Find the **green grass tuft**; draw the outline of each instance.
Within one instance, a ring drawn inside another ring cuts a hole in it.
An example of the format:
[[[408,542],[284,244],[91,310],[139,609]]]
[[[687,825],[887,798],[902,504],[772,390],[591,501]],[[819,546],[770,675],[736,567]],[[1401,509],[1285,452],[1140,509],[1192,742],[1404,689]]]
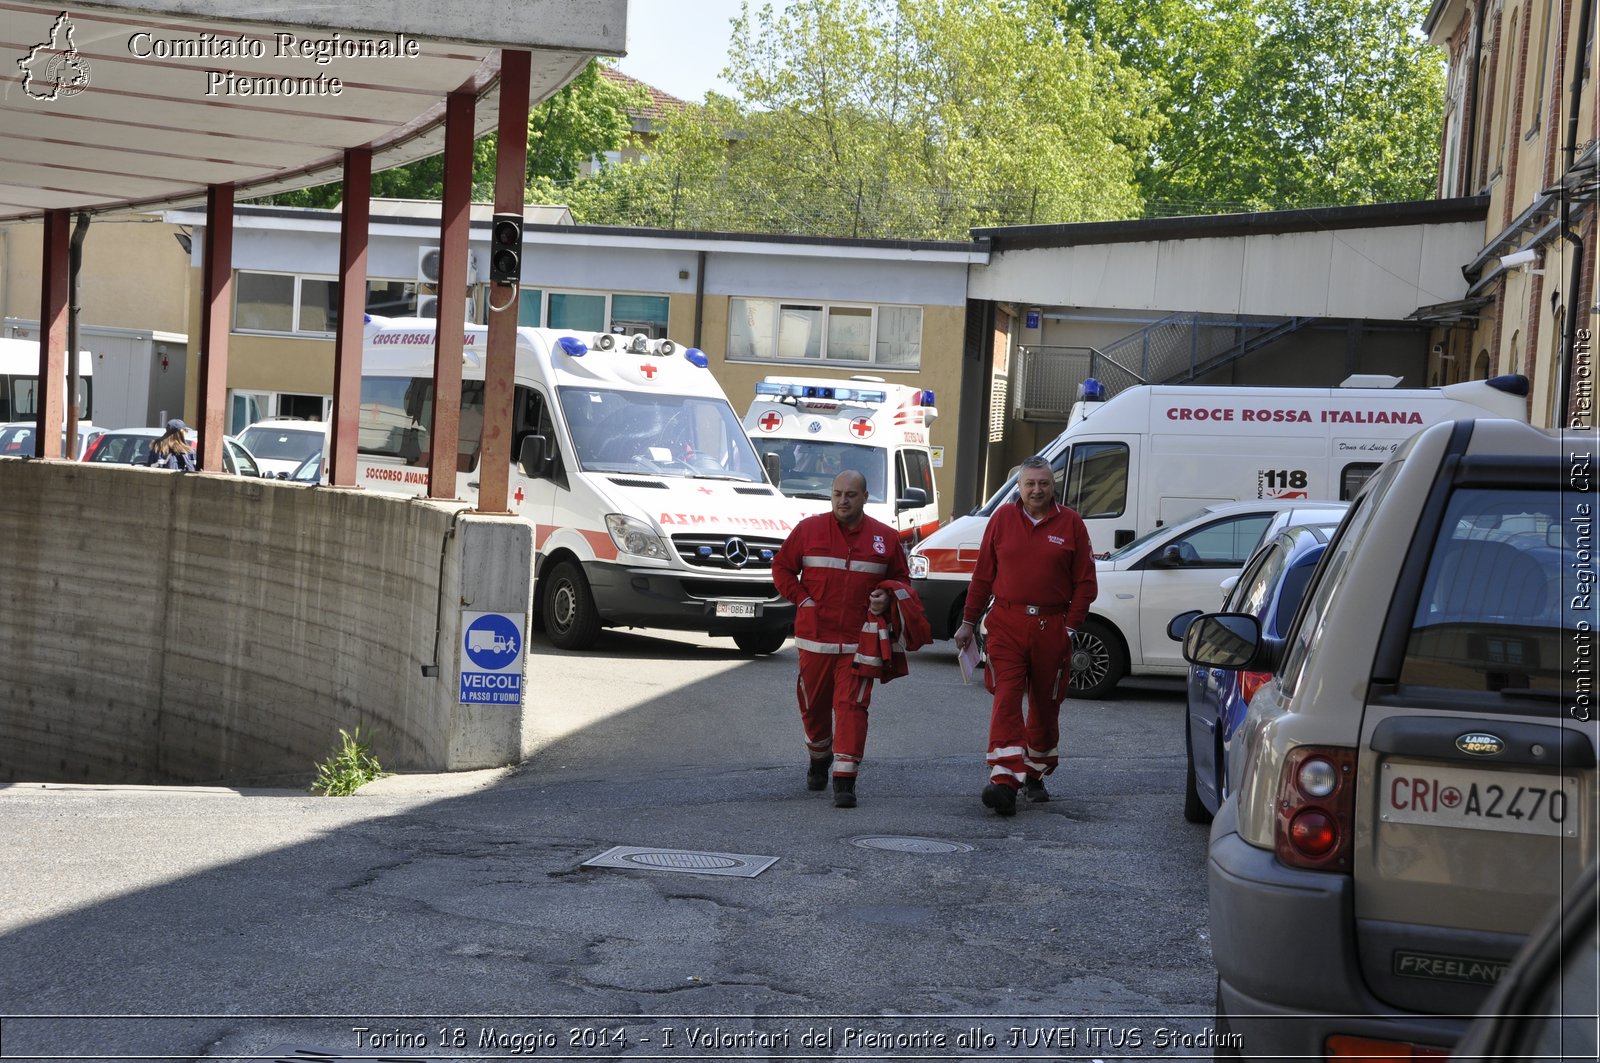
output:
[[[340,728],[341,745],[338,751],[317,766],[317,776],[309,789],[312,794],[324,796],[349,796],[365,783],[388,775],[372,753],[370,743],[362,738],[358,725],[352,733]]]

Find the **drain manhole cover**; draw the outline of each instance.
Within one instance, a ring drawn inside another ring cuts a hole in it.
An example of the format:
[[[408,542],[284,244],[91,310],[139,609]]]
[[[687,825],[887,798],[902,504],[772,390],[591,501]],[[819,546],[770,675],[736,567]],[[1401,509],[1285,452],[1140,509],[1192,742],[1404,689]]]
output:
[[[865,848],[921,854],[941,854],[973,851],[973,846],[962,843],[923,837],[897,836],[868,836],[854,839],[853,844]]]
[[[584,862],[581,866],[591,867],[624,868],[741,877],[754,877],[777,862],[777,857],[632,846],[617,846]]]

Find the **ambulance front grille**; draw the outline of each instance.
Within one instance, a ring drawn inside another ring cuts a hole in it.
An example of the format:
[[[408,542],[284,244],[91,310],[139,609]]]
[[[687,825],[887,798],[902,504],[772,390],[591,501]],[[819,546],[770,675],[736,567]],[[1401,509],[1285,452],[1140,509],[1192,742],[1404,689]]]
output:
[[[753,581],[706,579],[685,579],[682,586],[689,597],[704,600],[735,599],[748,599],[771,600],[778,597],[774,583],[769,580]]]
[[[771,567],[771,558],[781,546],[782,540],[774,537],[733,535],[683,534],[671,536],[673,544],[683,562],[693,566],[732,571],[768,571]],[[729,543],[735,540],[742,544],[747,559],[743,565],[736,565],[729,560],[727,554]]]

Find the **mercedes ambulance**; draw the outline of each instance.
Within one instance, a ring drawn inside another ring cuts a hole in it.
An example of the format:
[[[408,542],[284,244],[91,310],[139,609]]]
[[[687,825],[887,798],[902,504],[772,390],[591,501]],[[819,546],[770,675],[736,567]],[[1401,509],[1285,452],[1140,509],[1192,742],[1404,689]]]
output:
[[[788,499],[765,481],[762,464],[701,352],[664,339],[526,327],[517,329],[512,464],[499,472],[480,468],[487,328],[466,327],[457,465],[460,497],[475,501],[482,475],[508,475],[508,506],[535,526],[535,611],[553,645],[566,650],[591,647],[603,626],[656,627],[730,636],[748,653],[777,651],[792,630],[793,606],[776,593],[770,570],[776,550],[797,522],[820,507]],[[369,489],[412,495],[427,491],[431,451],[434,321],[425,319],[373,319],[365,334],[358,444],[358,483]]]
[[[1095,551],[1101,555],[1214,502],[1267,498],[1347,501],[1403,441],[1426,426],[1457,418],[1509,418],[1527,422],[1527,379],[1517,375],[1427,389],[1397,389],[1398,378],[1355,376],[1337,388],[1232,387],[1157,385],[1134,386],[1108,399],[1096,380],[1085,381],[1062,434],[1040,451],[1055,471],[1058,497],[1084,517]],[[1015,474],[980,507],[938,529],[911,552],[909,569],[937,638],[949,638],[958,624],[987,519],[999,506],[1017,498]]]
[[[842,470],[853,468],[865,474],[868,491],[867,514],[897,529],[907,547],[938,528],[938,504],[928,432],[937,415],[933,391],[887,382],[881,377],[856,375],[847,380],[770,376],[755,385],[756,397],[743,420],[772,481],[789,497],[808,500],[831,499],[832,480]]]

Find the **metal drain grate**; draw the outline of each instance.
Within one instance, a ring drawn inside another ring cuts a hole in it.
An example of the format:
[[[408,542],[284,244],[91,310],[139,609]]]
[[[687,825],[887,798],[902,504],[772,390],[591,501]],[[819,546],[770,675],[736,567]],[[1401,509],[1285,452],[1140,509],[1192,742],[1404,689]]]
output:
[[[962,843],[930,838],[905,836],[867,836],[853,839],[853,844],[865,848],[900,852],[924,854],[942,854],[975,851],[973,846]]]
[[[777,862],[777,857],[631,846],[617,846],[584,862],[579,866],[637,869],[753,878]]]

